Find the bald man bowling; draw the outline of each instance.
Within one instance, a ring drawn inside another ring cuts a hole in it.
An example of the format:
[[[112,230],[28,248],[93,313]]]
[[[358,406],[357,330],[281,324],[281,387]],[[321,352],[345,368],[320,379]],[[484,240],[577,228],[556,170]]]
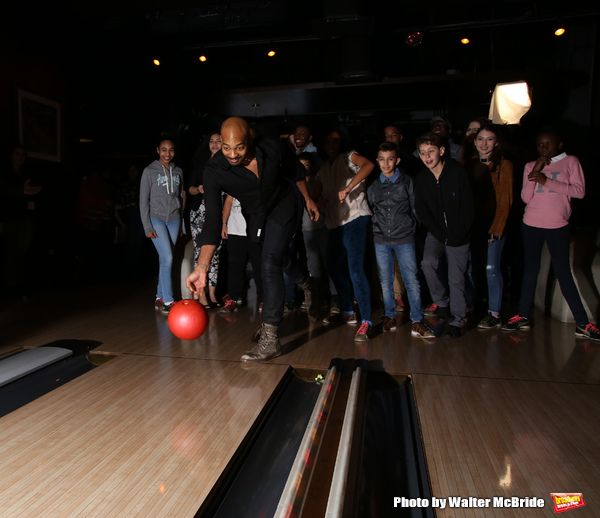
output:
[[[281,355],[281,347],[278,335],[278,328],[283,318],[284,306],[284,271],[304,292],[311,317],[316,314],[318,303],[313,282],[308,273],[292,256],[289,244],[298,226],[302,211],[298,204],[302,202],[294,188],[295,183],[304,199],[305,207],[312,220],[318,219],[319,213],[315,203],[309,196],[303,168],[298,161],[290,162],[285,168],[282,164],[282,148],[278,140],[265,137],[254,140],[246,121],[239,117],[230,117],[221,126],[222,149],[206,165],[204,173],[204,199],[206,210],[206,218],[200,238],[201,248],[196,267],[186,280],[186,284],[195,299],[206,284],[210,261],[220,241],[222,221],[222,191],[240,200],[247,223],[247,236],[262,245],[262,275],[264,296],[263,321],[257,345],[241,357],[242,361],[252,362],[265,361]]]

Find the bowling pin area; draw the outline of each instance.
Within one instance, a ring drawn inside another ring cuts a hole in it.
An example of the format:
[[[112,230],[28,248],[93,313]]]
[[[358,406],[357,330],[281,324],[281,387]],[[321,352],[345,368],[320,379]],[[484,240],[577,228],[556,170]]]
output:
[[[424,492],[431,499],[543,498],[544,507],[473,506],[410,508],[395,505],[394,498],[377,499],[377,483],[370,494],[378,508],[356,516],[519,517],[546,517],[554,515],[551,493],[582,493],[586,506],[572,511],[573,517],[594,517],[600,514],[600,453],[597,446],[600,423],[600,344],[574,337],[574,326],[535,312],[532,330],[507,333],[498,329],[482,331],[470,326],[461,338],[425,340],[412,336],[408,313],[398,313],[396,331],[378,333],[370,342],[354,343],[355,325],[327,326],[322,323],[323,314],[315,321],[299,310],[289,313],[280,328],[283,355],[261,364],[241,363],[240,356],[253,347],[252,336],[262,321],[254,298],[234,313],[224,315],[209,309],[207,330],[196,340],[183,340],[171,334],[166,316],[153,309],[154,287],[147,280],[38,294],[0,310],[0,364],[26,352],[51,345],[80,344],[72,354],[90,366],[65,381],[60,372],[44,383],[28,373],[0,388],[2,392],[19,382],[19,393],[33,392],[32,399],[0,416],[0,517],[200,517],[231,470],[292,369],[303,373],[303,382],[318,384],[326,379],[333,359],[365,361],[369,368],[410,384],[410,406],[414,407],[414,437],[422,453]],[[291,506],[289,516],[324,517],[323,507],[307,499],[302,510]],[[338,445],[329,443],[325,429],[318,454],[339,459]],[[398,417],[393,397],[383,406],[381,423]],[[385,451],[394,452],[400,439],[395,433],[378,441]],[[259,466],[252,473],[256,491],[266,491],[263,473]],[[263,449],[269,459],[282,453],[274,440]],[[282,423],[275,436],[285,437],[293,423]],[[404,486],[398,484],[396,498],[409,497]],[[55,366],[68,365],[69,358],[59,358]],[[382,308],[375,309],[374,321],[378,323]],[[253,496],[247,492],[237,495],[243,501]],[[330,482],[318,482],[329,492]]]

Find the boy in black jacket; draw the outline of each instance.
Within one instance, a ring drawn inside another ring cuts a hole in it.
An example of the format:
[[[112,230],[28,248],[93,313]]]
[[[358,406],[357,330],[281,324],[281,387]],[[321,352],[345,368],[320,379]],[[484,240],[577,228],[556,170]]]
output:
[[[429,133],[418,138],[416,143],[421,159],[426,167],[418,175],[415,184],[415,207],[418,218],[427,230],[422,266],[433,301],[437,306],[436,314],[438,321],[449,321],[449,325],[444,333],[446,338],[459,338],[466,315],[465,288],[465,276],[467,268],[471,228],[474,216],[473,197],[466,170],[457,162],[450,157],[446,158],[444,143],[440,136],[434,133]],[[448,267],[447,276],[440,271],[440,265],[445,255]]]
[[[420,287],[417,275],[418,270],[415,249],[416,218],[414,211],[414,198],[412,178],[397,167],[400,161],[396,144],[384,141],[379,147],[377,160],[382,174],[368,187],[367,194],[373,213],[372,219],[377,265],[379,270],[384,303],[383,330],[387,331],[396,329],[396,315],[393,285],[394,275],[394,252],[397,259],[406,288],[410,306],[410,315],[412,323],[412,334],[424,338],[432,338],[436,336],[423,320],[423,310],[420,294]]]

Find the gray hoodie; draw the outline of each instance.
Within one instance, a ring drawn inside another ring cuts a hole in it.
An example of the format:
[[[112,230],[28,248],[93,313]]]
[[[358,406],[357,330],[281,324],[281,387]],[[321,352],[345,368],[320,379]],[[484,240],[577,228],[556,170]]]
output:
[[[140,213],[146,235],[154,231],[150,218],[156,218],[168,223],[181,217],[182,196],[184,187],[182,170],[172,163],[168,169],[156,160],[144,169],[141,179],[140,188]]]

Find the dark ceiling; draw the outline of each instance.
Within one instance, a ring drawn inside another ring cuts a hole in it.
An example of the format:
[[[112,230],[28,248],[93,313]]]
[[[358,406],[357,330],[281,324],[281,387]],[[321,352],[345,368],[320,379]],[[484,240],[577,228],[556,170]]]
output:
[[[252,117],[281,117],[351,112],[368,114],[393,109],[393,118],[418,118],[419,109],[449,111],[449,105],[469,104],[475,108],[489,102],[490,92],[497,82],[525,79],[535,82],[553,70],[570,68],[574,48],[582,44],[580,29],[596,22],[600,11],[596,2],[467,0],[442,1],[342,0],[244,0],[221,3],[204,0],[121,0],[62,0],[33,9],[22,3],[16,6],[11,27],[22,45],[42,46],[49,52],[62,51],[77,82],[84,119],[112,118],[116,113],[142,116],[154,111],[172,116],[172,123],[185,123],[185,118],[237,114]],[[412,47],[406,43],[408,34],[421,31],[422,43]],[[566,35],[558,39],[551,33],[559,23],[567,27]],[[573,74],[568,81],[578,82],[587,80]],[[271,59],[266,54],[271,47],[278,53]],[[472,43],[463,46],[459,39],[466,36]],[[197,59],[202,53],[209,59],[203,63]],[[161,61],[160,68],[152,64],[155,57]]]
[[[329,0],[325,1],[251,0],[221,3],[198,0],[100,2],[96,1],[62,2],[71,8],[68,31],[75,34],[84,47],[116,68],[141,71],[152,67],[152,59],[158,56],[166,70],[181,74],[187,80],[200,80],[219,88],[237,88],[323,82],[354,83],[379,81],[383,79],[438,74],[453,70],[464,73],[493,71],[527,65],[533,51],[549,45],[543,54],[537,53],[535,60],[554,60],[555,39],[548,30],[560,23],[575,26],[600,12],[597,2],[531,1],[513,0],[479,2],[464,0],[423,2],[414,0],[393,1]],[[406,35],[416,31],[423,32],[423,42],[414,48],[406,44]],[[266,53],[271,46],[278,52],[274,58],[267,58]],[[467,35],[473,42],[463,46],[459,39]],[[202,53],[208,57],[207,63],[199,63],[198,56]]]

